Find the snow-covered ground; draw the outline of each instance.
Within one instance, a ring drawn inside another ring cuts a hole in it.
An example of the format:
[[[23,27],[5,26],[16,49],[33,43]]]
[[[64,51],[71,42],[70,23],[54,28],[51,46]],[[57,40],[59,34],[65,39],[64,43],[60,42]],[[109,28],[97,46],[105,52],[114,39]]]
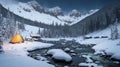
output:
[[[53,46],[53,44],[44,43],[38,42],[29,42],[25,41],[24,43],[12,44],[5,42],[4,41],[3,48],[4,52],[1,54],[0,55],[0,67],[41,67],[39,66],[46,67],[55,67],[52,65],[47,63],[47,61],[38,61],[31,58],[26,55],[28,54],[27,51],[30,50],[39,49],[43,48],[47,48],[51,46]]]
[[[61,49],[50,49],[52,50],[48,50],[47,54],[51,54],[53,58],[59,60],[63,60],[67,62],[68,62],[72,61],[72,57]]]

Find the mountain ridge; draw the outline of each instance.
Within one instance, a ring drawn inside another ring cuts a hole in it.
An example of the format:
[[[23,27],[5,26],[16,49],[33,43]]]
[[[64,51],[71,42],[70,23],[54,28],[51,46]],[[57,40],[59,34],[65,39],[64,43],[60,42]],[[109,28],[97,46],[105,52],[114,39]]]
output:
[[[46,9],[41,6],[40,7],[40,3],[39,5],[36,1],[31,1],[26,3],[18,2],[18,4],[14,4],[10,5],[9,4],[4,6],[7,10],[9,7],[9,10],[18,15],[25,18],[29,19],[33,21],[36,21],[47,24],[53,24],[57,25],[55,24],[61,25],[68,24],[68,25],[72,23],[73,22],[73,23],[77,23],[77,22],[81,20],[78,20],[83,18],[81,17],[86,17],[87,15],[91,15],[92,13],[89,14],[76,17],[77,16],[72,17],[68,16],[64,15],[66,16],[62,16],[61,12],[62,12],[61,8],[57,7],[53,7],[53,8]],[[66,18],[64,20],[61,18]],[[93,13],[97,11],[95,9],[95,11]],[[69,23],[70,21],[71,23]]]

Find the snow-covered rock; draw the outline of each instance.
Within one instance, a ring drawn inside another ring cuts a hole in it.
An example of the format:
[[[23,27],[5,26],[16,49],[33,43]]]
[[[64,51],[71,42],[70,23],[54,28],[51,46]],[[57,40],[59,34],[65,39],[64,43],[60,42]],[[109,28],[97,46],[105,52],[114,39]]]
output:
[[[74,50],[70,50],[71,54],[72,53],[76,52]]]
[[[64,61],[68,62],[72,61],[72,57],[68,54],[62,50],[60,49],[51,49],[49,50],[48,50],[47,54],[53,55],[52,56],[53,58],[59,60],[64,60]]]
[[[68,66],[63,66],[66,67],[70,67]]]
[[[87,55],[83,55],[81,56],[86,58],[86,62],[91,63],[94,61],[89,57],[92,57]]]
[[[1,44],[0,47],[0,52],[4,51],[3,50]]]
[[[70,48],[65,48],[64,51],[69,52],[70,50]]]
[[[79,66],[82,67],[82,66],[85,67],[83,66],[88,67],[98,67],[97,64],[93,63],[80,63]]]
[[[76,54],[75,53],[71,53],[72,56],[76,56]]]
[[[48,62],[47,58],[40,56],[35,56],[34,58],[41,61],[45,61]]]

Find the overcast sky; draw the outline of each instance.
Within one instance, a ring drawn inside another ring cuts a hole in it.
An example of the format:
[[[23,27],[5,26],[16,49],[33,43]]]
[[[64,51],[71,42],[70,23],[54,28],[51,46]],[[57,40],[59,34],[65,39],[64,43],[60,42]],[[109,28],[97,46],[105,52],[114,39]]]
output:
[[[80,11],[88,11],[88,10],[100,8],[107,4],[111,3],[115,1],[118,1],[116,0],[35,0],[38,1],[42,6],[47,7],[52,7],[59,6],[65,11],[69,11],[73,9],[76,9]],[[30,0],[18,0],[20,1],[27,2],[28,1],[32,1]]]

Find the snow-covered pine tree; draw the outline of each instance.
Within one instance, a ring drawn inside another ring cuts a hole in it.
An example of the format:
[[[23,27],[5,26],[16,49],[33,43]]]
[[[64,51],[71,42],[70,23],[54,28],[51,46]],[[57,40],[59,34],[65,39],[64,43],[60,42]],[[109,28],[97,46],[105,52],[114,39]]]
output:
[[[10,32],[9,37],[12,37],[15,33],[16,26],[16,22],[14,17],[15,16],[11,15],[11,19],[9,23],[10,25],[9,34]]]
[[[14,15],[9,12],[9,11],[7,12],[7,17],[6,17],[6,28],[5,28],[6,30],[5,30],[6,31],[6,38],[9,38],[12,37],[14,34],[15,33],[15,29],[16,29],[16,22],[15,19],[13,15]],[[8,9],[9,10],[9,9]]]
[[[11,35],[12,37],[15,32],[16,27],[15,29],[16,25],[16,23],[13,15],[8,11],[7,14],[6,18],[4,17],[0,20],[1,22],[1,33],[3,34],[1,34],[3,38],[3,40],[5,40],[11,37]],[[9,10],[9,9],[8,8],[8,10]]]
[[[19,27],[19,23],[20,22],[16,21],[15,33],[15,34],[20,33]],[[32,32],[31,31],[31,33],[32,33]]]
[[[117,26],[118,20],[117,18],[115,22],[111,27],[111,39],[113,39],[111,40],[118,39],[118,35],[119,37]]]
[[[3,40],[7,39],[5,38],[7,34],[6,33],[7,23],[6,22],[6,18],[3,18],[2,22],[1,23],[2,28],[1,26],[2,29],[1,29]]]
[[[2,24],[0,23],[0,42],[3,40],[1,40],[2,38]],[[1,23],[2,21],[2,17],[0,13],[0,21]],[[0,45],[1,45],[2,44],[0,44]]]
[[[3,50],[2,47],[3,43],[2,30],[2,26],[3,28],[2,24],[3,18],[1,13],[0,15],[0,52],[4,51]]]
[[[18,28],[23,31],[25,30],[25,27],[23,19],[22,21],[18,23]]]
[[[39,27],[38,33],[40,36],[41,32],[40,28]]]

